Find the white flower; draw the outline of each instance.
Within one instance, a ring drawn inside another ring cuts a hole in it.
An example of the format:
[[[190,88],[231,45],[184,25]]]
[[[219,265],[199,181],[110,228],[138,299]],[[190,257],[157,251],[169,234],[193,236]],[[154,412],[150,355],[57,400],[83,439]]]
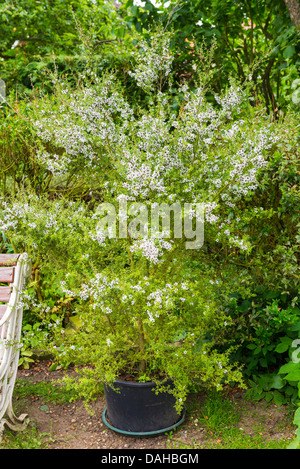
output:
[[[201,20],[200,20],[195,24],[198,26],[202,26],[203,25],[203,21]]]
[[[156,321],[155,320],[152,313],[151,312],[147,310],[147,313],[150,321],[152,322]]]
[[[167,2],[162,4],[160,1],[155,0],[151,0],[151,3],[157,8],[168,8],[170,6],[171,2],[172,1],[167,1]]]
[[[143,7],[145,6],[146,2],[144,2],[140,0],[134,0],[133,3],[134,6]]]

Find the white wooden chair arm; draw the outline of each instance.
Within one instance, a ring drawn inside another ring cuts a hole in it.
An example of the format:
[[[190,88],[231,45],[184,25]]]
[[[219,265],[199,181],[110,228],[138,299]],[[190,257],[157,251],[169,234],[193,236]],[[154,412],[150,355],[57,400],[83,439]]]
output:
[[[9,302],[7,306],[6,311],[4,315],[0,321],[0,328],[8,319],[13,312],[14,308],[18,307],[17,302],[30,275],[32,267],[31,266],[31,262],[29,261],[27,253],[23,253],[18,260],[17,265],[15,269],[14,282],[12,291]]]
[[[20,300],[25,284],[30,276],[31,270],[31,265],[27,253],[21,254],[0,254],[0,284],[7,283],[8,286],[0,286],[0,303],[7,303],[0,305],[0,312],[2,316],[0,320],[0,441],[4,428],[4,424],[15,430],[23,430],[29,421],[26,415],[21,415],[19,418],[15,416],[12,406],[12,396],[18,367],[19,353],[19,345],[22,323],[23,308]]]

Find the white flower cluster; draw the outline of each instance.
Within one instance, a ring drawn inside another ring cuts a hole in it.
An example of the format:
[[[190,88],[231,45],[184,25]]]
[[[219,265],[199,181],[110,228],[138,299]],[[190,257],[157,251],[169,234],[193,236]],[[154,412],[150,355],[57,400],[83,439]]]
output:
[[[30,194],[21,199],[11,202],[4,201],[4,199],[0,197],[0,231],[8,234],[13,232],[16,240],[19,235],[22,242],[26,239],[26,243],[29,243],[33,248],[37,248],[45,242],[46,238],[54,236],[60,238],[65,229],[70,236],[75,232],[79,233],[84,231],[88,233],[93,226],[93,221],[92,217],[88,217],[83,206],[70,201],[47,203],[35,194]]]
[[[169,48],[170,40],[170,34],[163,30],[161,33],[151,38],[151,42],[149,45],[146,40],[141,40],[139,44],[140,48],[135,55],[136,63],[137,61],[135,71],[129,71],[129,75],[133,76],[138,86],[147,90],[153,90],[155,86],[163,77],[167,77],[171,74],[173,59],[173,55]]]
[[[61,282],[61,287],[64,293],[69,296],[78,296],[81,300],[85,300],[91,298],[94,300],[94,308],[100,306],[105,308],[106,313],[110,313],[111,309],[104,306],[102,299],[110,290],[116,288],[118,285],[118,279],[114,279],[110,281],[106,276],[101,273],[97,273],[94,278],[91,279],[89,284],[83,284],[79,292],[72,291],[66,288],[66,282],[64,281]]]
[[[144,258],[148,259],[152,263],[157,264],[163,262],[162,257],[165,251],[164,250],[170,251],[173,245],[172,242],[157,238],[143,238],[134,242],[130,248],[131,252],[141,253]]]
[[[16,202],[12,204],[7,202],[1,197],[0,202],[1,206],[0,229],[3,233],[8,232],[12,232],[17,231],[18,224],[20,219],[24,220],[28,220],[28,217],[35,218],[35,208],[27,202]],[[31,227],[34,228],[36,227],[35,223],[31,223]]]
[[[126,172],[126,179],[122,184],[123,188],[128,190],[128,192],[137,197],[141,197],[146,198],[152,190],[160,194],[166,193],[166,190],[163,179],[158,167],[154,167],[155,160],[151,159],[149,154],[147,154],[147,162],[143,162],[143,158],[139,158],[140,151],[138,155],[134,155],[129,152],[124,151],[124,152],[121,164]]]
[[[67,173],[69,164],[71,163],[71,158],[65,155],[50,154],[44,150],[36,153],[37,161],[41,166],[45,168],[53,174],[58,176]]]
[[[122,139],[126,138],[124,132],[119,130],[115,122],[116,113],[126,127],[132,118],[134,112],[119,93],[112,90],[113,77],[109,76],[103,83],[96,79],[97,83],[94,88],[89,87],[83,88],[76,92],[69,90],[67,104],[63,101],[55,107],[50,104],[47,110],[40,110],[38,105],[35,109],[35,119],[32,124],[43,147],[36,154],[37,162],[54,174],[59,175],[65,173],[83,159],[84,166],[88,165],[92,169],[99,166],[99,152],[105,146],[110,146],[112,150],[114,144],[123,144]],[[50,153],[45,149],[50,141],[57,149],[55,153]]]
[[[94,77],[94,85],[72,90],[62,85],[61,96],[53,106],[53,99],[41,109],[36,106],[35,111],[36,118],[34,124],[39,147],[36,157],[38,163],[57,176],[76,170],[77,174],[80,170],[97,181],[107,175],[103,190],[103,197],[111,200],[121,194],[129,200],[148,203],[175,200],[181,203],[189,202],[205,204],[205,221],[218,227],[220,236],[226,236],[233,245],[245,250],[246,242],[237,238],[231,227],[231,220],[223,220],[227,208],[235,209],[238,201],[257,188],[259,171],[267,165],[266,152],[277,140],[266,120],[250,128],[243,113],[239,116],[239,112],[248,100],[246,92],[234,84],[221,95],[216,95],[214,104],[208,101],[205,90],[199,87],[192,91],[184,83],[179,90],[184,100],[179,117],[170,110],[167,93],[154,92],[152,107],[137,114],[116,89],[114,76],[109,76],[100,80]],[[139,85],[151,90],[159,78],[170,76],[173,57],[169,49],[170,34],[161,32],[153,36],[151,44],[142,41],[135,55],[137,67],[132,73]],[[139,252],[153,263],[161,262],[163,258],[162,252],[170,251],[173,243],[160,240],[143,239],[135,241],[131,247],[132,252]],[[0,223],[0,228],[16,228],[15,221],[18,213],[25,220],[26,212],[32,208],[25,204],[7,208]],[[104,234],[90,234],[101,246],[105,246]],[[45,225],[45,231],[55,228],[55,218]],[[29,216],[28,226],[33,228],[34,219]]]
[[[86,284],[82,285],[78,291],[72,291],[67,288],[66,281],[61,281],[61,287],[64,293],[69,296],[76,297],[82,300],[92,300],[94,309],[100,308],[103,314],[109,316],[114,313],[118,314],[118,310],[127,311],[132,320],[135,321],[135,311],[133,307],[137,305],[140,314],[142,308],[144,308],[144,312],[150,323],[154,323],[155,319],[169,311],[175,307],[175,301],[176,297],[181,303],[185,303],[187,299],[186,295],[195,296],[190,291],[189,286],[184,282],[167,283],[161,288],[157,288],[153,290],[148,277],[146,276],[136,284],[128,284],[117,278],[109,280],[107,276],[102,273],[98,273]],[[143,301],[140,301],[141,296]]]

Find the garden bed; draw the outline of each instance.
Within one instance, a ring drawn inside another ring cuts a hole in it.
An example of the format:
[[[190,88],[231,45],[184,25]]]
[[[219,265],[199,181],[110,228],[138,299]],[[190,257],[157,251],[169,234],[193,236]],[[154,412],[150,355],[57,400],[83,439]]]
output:
[[[30,417],[29,427],[24,433],[13,435],[6,430],[2,447],[25,448],[78,449],[192,449],[217,448],[221,449],[230,448],[237,449],[242,448],[278,448],[284,449],[294,437],[293,417],[286,407],[268,404],[264,401],[254,402],[246,398],[245,392],[237,389],[227,392],[223,399],[214,400],[213,396],[199,392],[190,395],[187,404],[187,418],[177,431],[172,434],[143,439],[127,437],[114,433],[103,424],[101,416],[105,405],[103,395],[90,405],[95,412],[92,416],[81,401],[68,402],[68,396],[63,396],[64,392],[56,383],[66,374],[64,370],[49,371],[49,361],[32,365],[29,370],[19,370],[17,384],[14,396],[14,404],[18,411],[27,412]],[[66,373],[75,374],[74,370],[70,368]],[[52,390],[57,386],[57,391]]]

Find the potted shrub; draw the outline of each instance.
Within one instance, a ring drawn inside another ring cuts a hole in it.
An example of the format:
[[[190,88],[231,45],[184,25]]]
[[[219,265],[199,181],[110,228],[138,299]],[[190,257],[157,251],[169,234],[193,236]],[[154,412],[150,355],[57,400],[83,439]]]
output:
[[[219,299],[226,282],[218,270],[218,264],[210,255],[210,245],[226,243],[243,254],[251,248],[244,226],[247,215],[240,208],[241,201],[257,189],[259,171],[267,165],[267,153],[277,141],[267,117],[252,112],[247,90],[233,83],[220,95],[207,95],[206,78],[199,74],[197,84],[180,84],[175,100],[171,86],[172,52],[169,47],[170,34],[158,32],[152,36],[152,45],[140,40],[132,75],[147,97],[145,108],[135,108],[128,103],[114,75],[98,78],[93,73],[75,89],[57,81],[55,97],[37,99],[31,103],[29,117],[37,147],[32,156],[33,163],[40,173],[46,174],[49,194],[24,194],[12,203],[2,202],[1,231],[14,233],[15,242],[25,242],[38,250],[41,256],[59,267],[55,273],[67,298],[72,298],[81,322],[76,334],[67,334],[64,328],[57,334],[56,349],[58,360],[90,366],[81,370],[82,378],[79,385],[87,398],[105,382],[108,405],[119,404],[119,397],[124,397],[122,422],[113,421],[121,412],[108,409],[103,419],[117,431],[142,434],[164,431],[182,421],[185,400],[192,385],[198,383],[219,388],[232,381],[241,382],[241,373],[235,364],[230,363],[229,351],[221,353],[214,347],[228,321]],[[160,409],[150,424],[142,411],[137,410],[149,387],[159,402],[145,404],[153,410]],[[70,197],[51,197],[51,184]],[[138,397],[129,402],[133,390],[138,390]],[[165,410],[170,400],[170,411]]]

